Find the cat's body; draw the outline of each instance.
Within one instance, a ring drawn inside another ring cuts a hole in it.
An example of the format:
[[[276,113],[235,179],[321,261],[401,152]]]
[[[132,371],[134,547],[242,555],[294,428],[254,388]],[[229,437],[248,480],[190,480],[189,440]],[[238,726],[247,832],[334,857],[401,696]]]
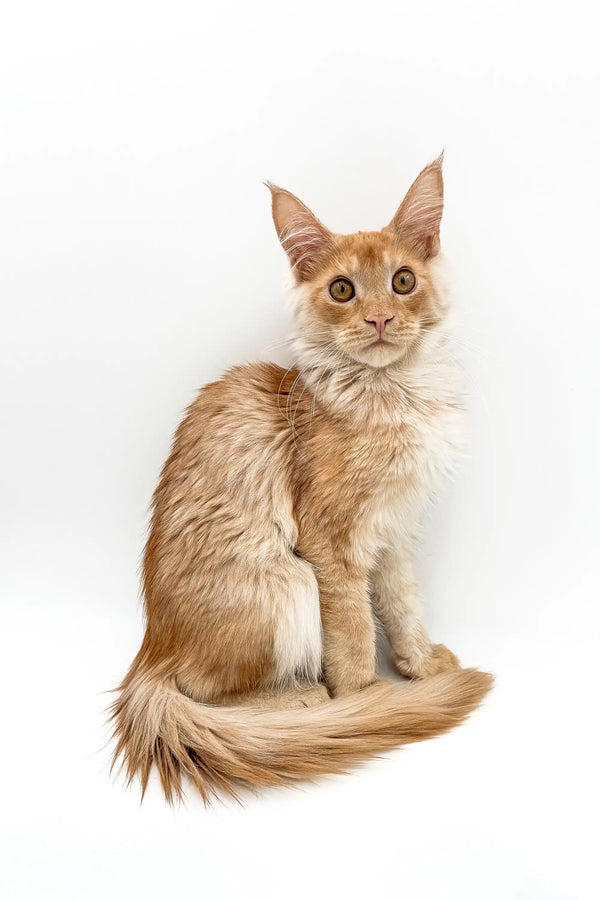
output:
[[[118,742],[130,776],[139,772],[145,785],[152,762],[157,764],[167,796],[179,793],[181,772],[186,770],[205,797],[215,786],[234,791],[237,782],[263,784],[342,768],[346,762],[385,748],[439,733],[459,721],[489,688],[489,677],[474,670],[460,670],[456,658],[443,646],[428,643],[410,557],[421,512],[460,445],[460,401],[442,327],[445,310],[434,232],[399,241],[398,229],[343,237],[330,235],[293,196],[274,188],[274,217],[283,243],[300,235],[295,254],[286,246],[296,273],[297,371],[262,363],[232,369],[221,380],[204,387],[179,428],[154,499],[152,528],[145,555],[144,589],[148,619],[145,640],[115,705]],[[276,712],[231,706],[256,691],[317,684],[323,672],[333,698],[315,708]],[[386,629],[400,673],[425,681],[410,688],[375,682],[374,610]],[[396,306],[387,280],[397,269],[410,275],[413,308]],[[389,341],[383,335],[392,320],[403,331]],[[337,303],[333,294],[352,289],[352,299]],[[431,207],[431,183],[419,192]],[[320,297],[332,277],[329,299]]]

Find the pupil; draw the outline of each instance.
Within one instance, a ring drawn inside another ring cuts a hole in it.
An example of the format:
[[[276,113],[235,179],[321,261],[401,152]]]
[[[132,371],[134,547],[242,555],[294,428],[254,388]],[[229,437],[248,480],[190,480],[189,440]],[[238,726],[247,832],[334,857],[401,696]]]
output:
[[[344,293],[345,291],[345,285],[342,283],[340,283],[339,289],[341,293]]]

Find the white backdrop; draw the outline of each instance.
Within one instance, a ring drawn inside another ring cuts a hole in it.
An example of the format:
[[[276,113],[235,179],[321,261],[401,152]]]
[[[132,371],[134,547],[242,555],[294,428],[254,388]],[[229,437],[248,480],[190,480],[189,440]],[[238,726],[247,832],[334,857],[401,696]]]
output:
[[[592,2],[445,0],[276,3],[56,2],[5,5],[0,31],[0,248],[2,395],[2,773],[0,875],[6,900],[188,897],[406,897],[412,900],[526,900],[598,897],[596,753],[599,499],[597,226],[599,205],[597,32]],[[392,754],[352,775],[207,810],[192,796],[185,808],[169,812],[154,784],[141,808],[138,794],[108,780],[103,709],[137,649],[142,631],[137,578],[150,498],[174,428],[198,387],[230,365],[259,357],[284,362],[288,313],[281,286],[286,264],[270,219],[266,177],[298,193],[334,231],[376,228],[388,221],[412,179],[446,146],[444,244],[455,270],[456,335],[471,398],[470,453],[430,518],[421,564],[430,633],[471,663],[497,673],[496,692],[465,727],[441,739]]]

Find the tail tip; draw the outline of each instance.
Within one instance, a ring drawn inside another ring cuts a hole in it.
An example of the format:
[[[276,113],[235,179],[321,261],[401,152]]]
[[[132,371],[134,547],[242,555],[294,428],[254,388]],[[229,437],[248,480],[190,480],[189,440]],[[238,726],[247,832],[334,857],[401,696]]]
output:
[[[493,674],[487,672],[476,668],[469,668],[459,670],[460,677],[459,682],[461,689],[461,698],[474,709],[479,706],[487,694],[491,691],[494,686],[495,680]]]

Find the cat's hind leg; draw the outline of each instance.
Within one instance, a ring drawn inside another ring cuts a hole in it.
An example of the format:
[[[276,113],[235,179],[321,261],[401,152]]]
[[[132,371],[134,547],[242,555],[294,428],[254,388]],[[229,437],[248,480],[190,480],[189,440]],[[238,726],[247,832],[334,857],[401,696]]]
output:
[[[193,619],[195,626],[177,646],[177,683],[182,691],[197,701],[219,703],[265,687],[283,689],[298,683],[317,685],[321,676],[322,658],[322,635],[318,586],[312,567],[289,549],[261,557],[240,554],[212,572],[208,566],[201,566],[195,575],[194,586],[197,599]]]
[[[274,595],[275,618],[274,623],[274,667],[270,681],[274,684],[285,685],[297,680],[316,685],[321,675],[322,663],[322,631],[318,584],[312,566],[305,560],[292,553],[280,563],[277,574],[272,573],[272,587]]]

